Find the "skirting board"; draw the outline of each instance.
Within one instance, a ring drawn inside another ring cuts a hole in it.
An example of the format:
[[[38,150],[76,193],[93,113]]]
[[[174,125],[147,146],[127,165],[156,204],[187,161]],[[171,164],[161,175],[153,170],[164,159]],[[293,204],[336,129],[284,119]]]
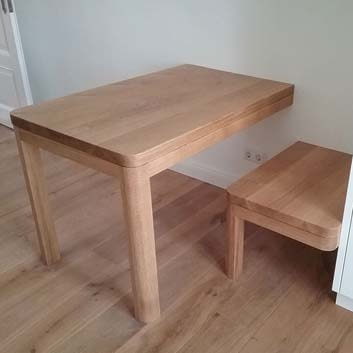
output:
[[[346,309],[353,312],[353,299],[347,297],[343,295],[338,293],[336,299],[336,303],[337,305]]]
[[[6,119],[4,119],[0,117],[0,124],[1,124],[12,129],[13,127],[13,126],[10,120]]]
[[[13,126],[11,122],[10,117],[7,111],[1,110],[1,106],[0,109],[0,124],[4,125],[10,128],[13,128]]]
[[[211,184],[217,186],[221,188],[226,188],[240,177],[240,175],[233,174],[225,172],[202,163],[197,162],[193,160],[188,160],[178,164],[170,169],[175,171]]]

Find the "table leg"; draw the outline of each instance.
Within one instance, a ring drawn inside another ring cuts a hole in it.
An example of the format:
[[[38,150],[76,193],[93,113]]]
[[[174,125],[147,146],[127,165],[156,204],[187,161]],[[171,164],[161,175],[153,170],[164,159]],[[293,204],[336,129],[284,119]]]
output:
[[[20,158],[22,163],[28,193],[37,230],[38,241],[42,259],[45,264],[50,265],[56,262],[60,259],[60,252],[56,236],[54,224],[48,199],[48,193],[39,148],[22,140],[19,133],[15,130]]]
[[[150,178],[143,167],[137,168],[123,168],[122,175],[122,192],[129,239],[129,252],[132,277],[132,284],[135,307],[135,314],[136,318],[144,322],[150,322],[160,317],[160,312],[157,269],[152,207]]]

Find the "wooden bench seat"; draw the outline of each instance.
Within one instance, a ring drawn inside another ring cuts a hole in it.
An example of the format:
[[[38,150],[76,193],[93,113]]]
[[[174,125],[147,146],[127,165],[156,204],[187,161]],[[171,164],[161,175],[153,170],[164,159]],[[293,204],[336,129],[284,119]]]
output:
[[[352,157],[347,154],[301,142],[297,142],[289,148],[230,186],[228,190],[228,243],[227,266],[228,277],[236,278],[242,273],[244,232],[244,221],[251,222],[324,251],[335,250],[338,246],[346,194]]]

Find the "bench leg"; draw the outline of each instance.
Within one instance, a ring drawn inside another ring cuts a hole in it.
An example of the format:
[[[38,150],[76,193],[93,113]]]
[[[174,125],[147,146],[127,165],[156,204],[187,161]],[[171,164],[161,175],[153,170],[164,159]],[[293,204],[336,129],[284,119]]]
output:
[[[237,217],[234,211],[234,207],[230,204],[228,207],[227,216],[227,245],[226,268],[227,274],[229,278],[234,280],[239,278],[242,272],[243,268],[243,262],[244,240],[244,220]]]
[[[19,153],[23,168],[28,193],[37,230],[38,242],[41,254],[42,260],[46,265],[50,265],[60,260],[60,252],[57,240],[51,209],[49,204],[47,188],[39,148],[26,142],[22,141],[19,135],[15,130]]]

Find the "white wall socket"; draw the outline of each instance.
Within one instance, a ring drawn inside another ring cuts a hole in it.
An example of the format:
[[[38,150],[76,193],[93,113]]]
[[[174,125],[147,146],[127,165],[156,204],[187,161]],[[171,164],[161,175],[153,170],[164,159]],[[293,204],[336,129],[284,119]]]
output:
[[[244,156],[244,158],[248,161],[254,162],[255,163],[260,164],[267,160],[267,155],[264,153],[258,151],[250,150],[246,150]]]

